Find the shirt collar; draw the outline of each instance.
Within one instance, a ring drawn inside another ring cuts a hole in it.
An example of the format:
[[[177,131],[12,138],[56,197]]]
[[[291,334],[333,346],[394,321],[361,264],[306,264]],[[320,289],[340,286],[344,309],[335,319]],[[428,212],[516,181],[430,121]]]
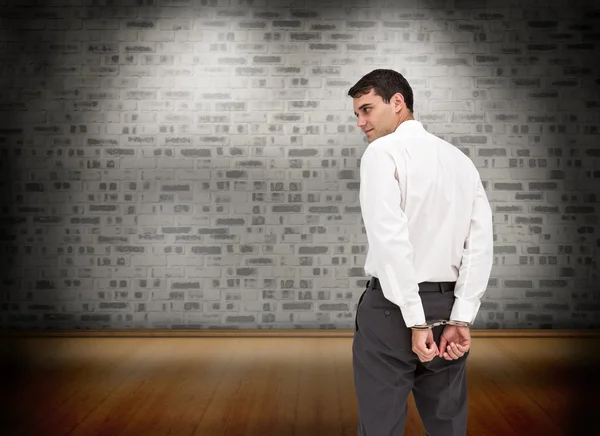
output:
[[[406,132],[423,130],[423,126],[421,122],[418,121],[413,119],[414,120],[407,120],[403,122],[396,128],[395,132],[400,133],[406,133]]]

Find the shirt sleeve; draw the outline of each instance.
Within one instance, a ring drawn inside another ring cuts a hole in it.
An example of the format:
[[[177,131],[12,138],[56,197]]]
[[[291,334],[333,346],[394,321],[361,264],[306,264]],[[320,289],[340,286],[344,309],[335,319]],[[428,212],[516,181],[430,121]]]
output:
[[[477,175],[477,184],[476,195],[473,205],[469,231],[464,248],[462,260],[459,270],[459,274],[454,292],[455,300],[451,313],[450,319],[472,323],[475,319],[481,303],[481,298],[487,288],[493,262],[493,233],[492,212],[479,175]]]
[[[395,177],[396,171],[396,163],[391,155],[383,149],[374,148],[372,143],[362,156],[360,166],[360,184],[359,195],[361,210],[367,236],[369,249],[376,262],[376,275],[380,281],[383,293],[386,299],[399,306],[407,327],[422,324],[426,321],[413,262],[413,248],[409,238],[407,218],[401,207],[401,192],[398,181]]]

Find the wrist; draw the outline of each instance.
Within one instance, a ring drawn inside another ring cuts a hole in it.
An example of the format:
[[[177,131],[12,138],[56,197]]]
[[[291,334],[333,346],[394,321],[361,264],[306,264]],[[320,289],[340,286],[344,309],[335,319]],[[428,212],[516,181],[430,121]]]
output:
[[[417,330],[429,330],[431,327],[430,328],[426,322],[425,323],[417,324],[414,325],[408,328],[414,331]]]

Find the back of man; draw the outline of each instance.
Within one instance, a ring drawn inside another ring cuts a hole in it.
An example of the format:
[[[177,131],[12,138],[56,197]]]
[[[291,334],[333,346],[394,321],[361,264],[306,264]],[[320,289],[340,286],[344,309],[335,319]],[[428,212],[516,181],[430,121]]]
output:
[[[416,269],[416,275],[419,282],[456,281],[463,256],[464,243],[467,238],[479,177],[479,173],[469,158],[455,146],[426,131],[421,122],[414,120],[409,120],[402,123],[396,131],[371,143],[369,147],[380,148],[392,156],[397,166],[401,166],[403,171],[398,171],[398,177],[402,177],[398,184],[401,192],[401,206],[408,220],[408,234],[413,247],[413,262]]]

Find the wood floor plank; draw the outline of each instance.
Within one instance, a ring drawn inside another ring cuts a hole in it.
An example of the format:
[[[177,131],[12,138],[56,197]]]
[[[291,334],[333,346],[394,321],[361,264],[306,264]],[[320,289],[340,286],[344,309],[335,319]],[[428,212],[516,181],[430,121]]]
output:
[[[481,387],[478,391],[485,394],[498,412],[512,428],[514,432],[523,432],[523,434],[542,434],[546,436],[563,435],[563,431],[552,418],[550,413],[542,408],[532,397],[529,386],[527,375],[498,345],[506,339],[501,339],[497,341],[488,341],[481,347],[485,353],[487,365],[486,372],[482,371],[477,373]]]
[[[125,381],[131,378],[137,370],[139,364],[145,357],[150,350],[146,347],[136,346],[129,349],[127,353],[123,352],[117,354],[121,359],[110,360],[108,364],[101,359],[95,364],[90,365],[84,382],[80,382],[81,389],[74,389],[72,394],[58,405],[52,412],[34,426],[31,431],[36,434],[42,434],[47,429],[52,429],[59,434],[69,434],[82,422]],[[87,340],[93,343],[88,345],[91,349],[98,344],[97,339]],[[110,355],[111,351],[105,350]]]
[[[248,341],[235,339],[227,342],[234,354],[227,372],[220,382],[210,399],[210,403],[203,414],[195,430],[195,435],[202,435],[207,434],[221,435],[244,434],[248,425],[247,419],[251,403],[255,400],[257,386],[255,377],[257,376],[259,364],[260,346],[255,340]]]
[[[196,426],[194,435],[219,435],[232,434],[229,426],[235,426],[234,421],[240,407],[245,405],[239,404],[240,394],[243,398],[244,385],[249,382],[249,370],[255,363],[254,353],[247,353],[248,343],[242,340],[235,340],[227,343],[231,356],[224,371],[218,375],[218,379],[204,401],[206,405],[199,414],[199,421]]]
[[[292,435],[297,429],[295,419],[300,385],[301,361],[306,339],[301,340],[293,347],[289,347],[284,339],[271,339],[266,343],[269,348],[260,350],[271,365],[271,375],[267,381],[267,389],[260,402],[261,407],[252,409],[251,417],[255,419],[246,431],[246,435],[252,436],[275,432]]]
[[[240,428],[233,428],[230,433],[247,436],[255,436],[267,434],[272,426],[269,421],[276,414],[264,412],[276,410],[280,405],[276,394],[281,378],[281,369],[284,364],[281,363],[280,355],[282,350],[281,346],[283,341],[279,340],[280,344],[269,341],[256,341],[254,352],[262,358],[255,366],[252,378],[254,382],[252,386],[254,393],[252,400],[248,402]]]
[[[467,431],[469,436],[477,436],[481,435],[492,436],[503,436],[517,434],[511,424],[510,409],[513,405],[509,403],[499,408],[496,399],[497,395],[495,387],[489,373],[489,368],[498,365],[495,361],[487,356],[495,354],[495,340],[489,340],[473,339],[469,359],[466,370],[467,374],[468,396],[469,406]]]
[[[226,345],[212,340],[198,342],[175,338],[166,340],[171,341],[176,351],[170,354],[161,369],[155,376],[163,379],[166,383],[159,392],[151,392],[139,410],[121,431],[114,435],[125,436],[142,434],[147,435],[159,435],[176,434],[172,430],[178,427],[182,435],[193,434],[202,413],[202,409],[208,404],[218,384],[229,369],[228,365],[234,356]],[[161,348],[157,343],[155,352],[161,355]],[[187,419],[181,420],[181,415],[187,411]],[[185,426],[185,430],[181,430],[181,426]]]
[[[494,341],[500,350],[518,366],[511,373],[516,382],[524,387],[525,394],[541,408],[562,430],[564,434],[577,434],[576,427],[584,428],[585,424],[580,418],[588,422],[588,409],[590,401],[593,401],[592,392],[598,392],[599,380],[596,375],[596,366],[600,359],[600,352],[597,339],[583,337],[558,342],[550,338],[536,339],[525,339],[518,341],[505,339]]]
[[[261,416],[260,420],[261,424],[256,426],[258,432],[267,430],[282,434],[288,434],[293,435],[295,431],[295,413],[297,405],[300,380],[300,366],[298,362],[302,352],[302,340],[292,346],[288,340],[285,344],[284,340],[274,340],[277,342],[270,342],[272,351],[270,357],[276,364],[270,383],[269,391],[273,394],[273,399],[264,398],[262,403],[268,407],[260,411],[254,411],[253,416]]]
[[[177,344],[167,341],[152,340],[147,342],[144,348],[149,352],[142,358],[136,359],[135,369],[105,400],[101,401],[95,409],[72,430],[70,436],[112,436],[118,434],[139,411],[152,394],[163,394],[170,386],[172,380],[158,375],[168,362],[176,356],[179,350]]]
[[[70,344],[63,344],[64,340],[47,338],[51,341],[39,339],[23,343],[22,346],[29,349],[31,370],[32,371],[19,396],[21,400],[26,400],[30,411],[30,417],[24,425],[22,431],[38,435],[41,430],[55,434],[64,434],[70,426],[75,426],[82,418],[81,414],[85,408],[80,402],[81,398],[86,398],[95,391],[98,380],[103,380],[116,368],[120,366],[131,367],[123,363],[129,355],[138,350],[139,342],[125,340],[122,344],[111,343],[112,347],[107,347],[106,340],[93,338],[73,339]],[[96,346],[91,346],[93,342]]]
[[[350,340],[338,339],[336,341],[337,346],[336,352],[332,353],[334,362],[336,377],[336,386],[338,394],[338,400],[340,404],[340,411],[342,431],[342,436],[354,436],[357,434],[358,418],[358,411],[355,397],[356,393],[355,388],[352,361],[352,344]]]

